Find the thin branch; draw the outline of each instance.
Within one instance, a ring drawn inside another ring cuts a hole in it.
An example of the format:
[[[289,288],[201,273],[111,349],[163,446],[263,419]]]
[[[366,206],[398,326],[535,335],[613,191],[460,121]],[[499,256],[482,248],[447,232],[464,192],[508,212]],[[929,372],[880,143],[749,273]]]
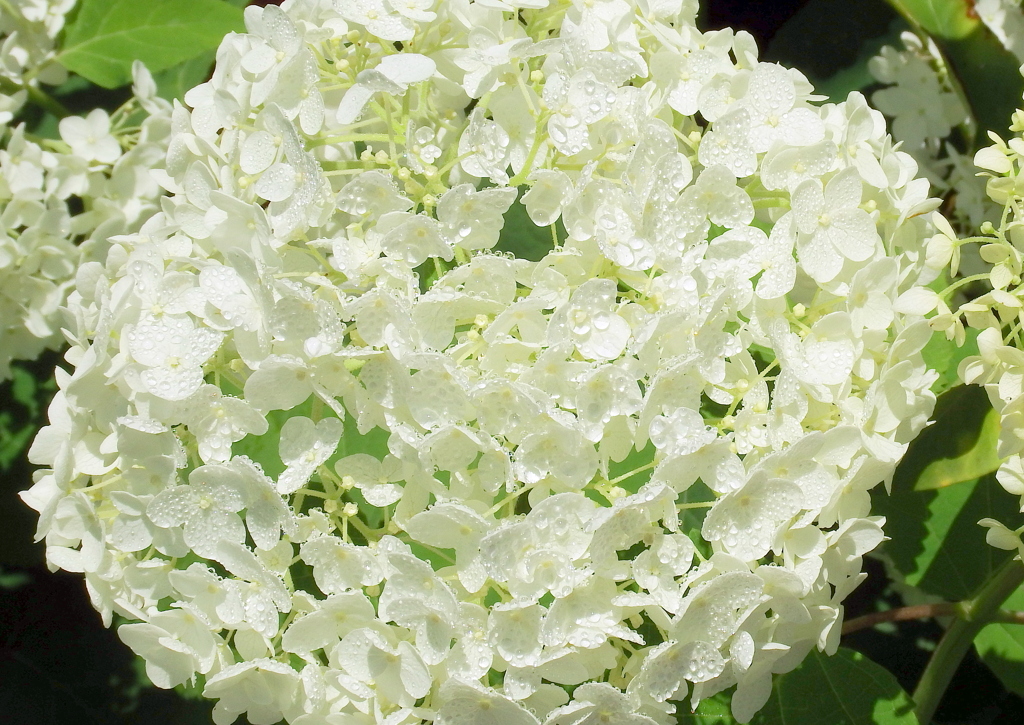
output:
[[[1013,611],[1001,610],[995,614],[991,621],[994,623],[1017,624],[1024,624],[1024,611]]]
[[[946,616],[956,616],[959,612],[959,603],[940,602],[942,603],[909,606],[892,609],[861,616],[845,622],[841,633],[844,635],[882,623],[914,620]]]
[[[939,603],[903,607],[865,615],[845,622],[842,631],[843,635],[871,627],[881,623],[905,621],[948,616],[963,617],[965,612],[962,603],[941,602]],[[994,623],[1017,624],[1024,624],[1024,611],[1015,611],[999,610],[990,621]]]

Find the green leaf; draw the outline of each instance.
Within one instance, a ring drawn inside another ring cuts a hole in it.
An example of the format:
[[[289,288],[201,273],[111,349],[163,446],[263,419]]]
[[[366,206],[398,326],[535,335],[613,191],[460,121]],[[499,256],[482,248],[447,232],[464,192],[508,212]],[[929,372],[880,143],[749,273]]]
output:
[[[609,461],[608,478],[614,480],[620,479],[617,484],[631,493],[635,493],[651,479],[653,464],[657,450],[653,443],[649,442],[643,450],[631,449],[630,453],[620,462]],[[637,471],[634,475],[624,478],[633,471]]]
[[[961,383],[957,372],[960,362],[967,357],[979,354],[977,343],[978,330],[971,328],[966,328],[966,342],[959,348],[953,340],[947,340],[944,335],[932,335],[922,352],[924,360],[928,368],[933,369],[939,372],[939,377],[932,387],[932,391],[939,394]],[[948,280],[942,287],[948,285]]]
[[[959,385],[939,395],[933,417],[936,422],[924,431],[912,444],[897,469],[894,479],[896,489],[924,491],[973,480],[997,470],[1001,462],[995,453],[1000,427],[998,414],[990,405],[984,389],[978,386]]]
[[[775,678],[771,697],[763,708],[752,719],[750,725],[789,725],[806,723],[816,725],[917,725],[912,701],[889,672],[860,653],[841,647],[834,656],[827,656],[813,650],[797,669]],[[681,725],[733,725],[737,722],[732,718],[727,705],[728,697],[721,695],[702,701],[695,713],[689,713],[687,705],[679,704],[681,714],[676,721]]]
[[[685,703],[677,703],[677,709],[679,713],[677,720],[678,725],[734,725],[738,722],[732,717],[730,707],[730,693],[720,693],[712,697],[702,700],[695,712],[689,712],[689,706]],[[763,715],[759,712],[752,720],[751,725],[763,725]]]
[[[390,452],[388,446],[389,432],[381,428],[376,427],[364,434],[359,433],[355,420],[351,415],[347,415],[344,422],[344,431],[337,451],[330,461],[358,453],[365,453],[371,455],[380,460],[384,459]]]
[[[984,131],[991,130],[1003,136],[1007,135],[1011,115],[1020,104],[1024,82],[1018,69],[1020,64],[1013,54],[1006,50],[990,30],[983,25],[964,38],[937,41],[951,71],[956,77],[979,128],[976,137],[981,143],[988,143]]]
[[[272,478],[277,479],[285,468],[279,453],[281,431],[285,423],[292,417],[303,416],[318,420],[325,417],[335,417],[334,412],[311,398],[289,410],[274,410],[267,413],[268,429],[262,436],[248,435],[232,445],[232,455],[244,455],[259,463],[265,473]],[[360,434],[355,421],[350,415],[346,415],[341,439],[335,454],[324,464],[331,468],[338,459],[357,453],[367,453],[381,460],[389,453],[387,443],[389,436],[388,432],[375,427],[364,435]],[[314,414],[314,405],[318,408],[319,414]]]
[[[13,590],[18,589],[32,582],[31,578],[27,573],[18,571],[12,572],[6,572],[0,566],[0,590]]]
[[[159,73],[154,74],[158,95],[167,100],[183,100],[185,93],[192,88],[208,79],[215,59],[215,51],[210,50],[202,53],[180,64]]]
[[[894,477],[894,491],[929,490],[979,478],[996,470],[1000,462],[995,453],[999,427],[999,418],[989,403],[984,389],[978,386],[959,385],[943,392],[938,397],[933,417],[935,422],[917,437],[897,468]]]
[[[143,61],[152,72],[164,70],[217,47],[227,32],[244,30],[243,14],[240,9],[220,0],[82,0],[74,21],[67,27],[63,47],[56,59],[68,69],[108,89],[131,82],[131,63],[137,59]]]
[[[0,472],[7,472],[16,461],[22,457],[27,450],[32,439],[37,430],[36,426],[30,423],[17,424],[13,422],[13,418],[6,410],[0,413]]]
[[[967,600],[1012,553],[996,549],[985,542],[985,530],[976,523],[987,516],[1015,528],[1024,523],[1015,498],[1002,489],[992,473],[978,479],[932,490],[914,490],[905,480],[894,480],[892,495],[888,496],[882,491],[872,491],[872,512],[886,516],[885,532],[891,539],[884,544],[883,550],[905,582],[926,592],[950,600]]]
[[[988,408],[977,431],[959,429],[947,439],[952,444],[950,452],[956,455],[935,459],[922,471],[915,485],[915,490],[922,491],[935,489],[975,479],[997,470],[1001,462],[996,453],[1000,429],[1000,416],[994,409]],[[959,447],[968,443],[970,447],[960,452]]]
[[[37,385],[34,377],[23,368],[15,366],[11,367],[12,398],[26,408],[27,408],[30,416],[34,417],[38,415],[40,405],[37,399]]]
[[[540,227],[534,224],[520,198],[509,209],[504,216],[504,223],[496,249],[500,251],[511,253],[517,257],[537,262],[555,247],[551,226]],[[556,225],[556,232],[560,241],[565,239],[565,233],[560,221]]]
[[[1024,625],[996,623],[986,626],[973,641],[980,657],[997,676],[1008,690],[1024,696]],[[1024,588],[1020,588],[1003,604],[1003,610],[1024,611]]]
[[[970,0],[888,0],[893,7],[911,22],[919,26],[929,33],[942,38],[957,39],[967,37],[980,26],[981,22],[973,8],[974,2]]]
[[[0,383],[0,400],[4,406],[0,410],[0,472],[7,473],[22,459],[34,435],[43,422],[43,414],[56,388],[53,379],[38,380],[29,369],[20,364],[13,364],[11,368],[11,378]]]

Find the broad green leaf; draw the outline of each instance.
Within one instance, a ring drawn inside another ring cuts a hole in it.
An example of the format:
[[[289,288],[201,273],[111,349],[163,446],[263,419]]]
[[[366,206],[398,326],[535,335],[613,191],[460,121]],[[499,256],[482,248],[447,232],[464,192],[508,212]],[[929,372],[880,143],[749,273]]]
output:
[[[249,435],[234,444],[231,451],[235,455],[244,455],[259,463],[267,475],[274,479],[278,478],[285,468],[279,453],[281,431],[285,423],[292,417],[303,416],[318,419],[326,417],[335,417],[333,411],[325,406],[319,406],[319,416],[313,416],[313,405],[320,402],[311,399],[287,411],[275,410],[267,413],[268,429],[262,436]],[[340,458],[357,453],[366,453],[382,460],[389,452],[387,447],[388,433],[380,428],[374,428],[365,435],[359,433],[354,419],[347,415],[345,419],[343,433],[336,452],[325,464],[330,468]]]
[[[1006,50],[990,30],[982,25],[965,37],[944,41],[940,39],[938,43],[950,69],[955,76],[979,128],[976,137],[981,143],[986,143],[985,130],[992,130],[1006,138],[1011,114],[1020,105],[1024,82],[1018,69],[1020,64],[1013,54]]]
[[[32,579],[27,573],[18,571],[10,572],[5,571],[0,566],[0,590],[13,590],[18,589],[30,583]]]
[[[973,0],[889,0],[893,7],[911,22],[919,26],[929,33],[942,38],[957,39],[967,37],[980,26],[981,22],[973,8],[974,4]]]
[[[684,506],[688,504],[708,504],[682,508],[679,513],[679,520],[680,530],[687,533],[698,550],[706,558],[710,558],[714,552],[710,544],[701,535],[703,523],[712,504],[716,501],[716,496],[703,482],[698,480],[678,496],[676,500],[677,505]]]
[[[978,330],[971,328],[966,328],[966,340],[964,345],[958,347],[954,341],[946,339],[944,335],[933,335],[922,351],[923,358],[928,368],[938,371],[939,377],[932,387],[932,391],[939,394],[959,384],[958,367],[961,361],[967,357],[978,354],[977,338]],[[948,281],[944,281],[942,288],[948,285]]]
[[[29,367],[14,363],[11,367],[11,378],[0,383],[0,400],[2,404],[0,411],[0,472],[9,472],[23,457],[34,435],[44,420],[44,415],[48,402],[52,397],[56,387],[54,381],[49,378],[38,380]],[[45,374],[49,374],[51,367]]]
[[[915,485],[915,490],[922,491],[940,488],[974,479],[997,470],[1001,461],[996,454],[996,447],[998,442],[1000,429],[1000,415],[993,409],[989,408],[985,413],[975,437],[973,432],[959,430],[955,432],[962,435],[950,436],[949,441],[954,444],[950,453],[958,453],[957,448],[964,439],[973,440],[973,445],[959,455],[937,458],[927,465],[921,473]]]
[[[958,385],[939,395],[933,417],[935,422],[914,441],[897,469],[894,480],[898,489],[930,490],[976,479],[997,470],[1001,462],[996,453],[1000,427],[998,414],[990,405],[984,389],[979,386]]]
[[[917,725],[912,701],[889,672],[860,653],[841,647],[836,654],[830,657],[813,650],[800,666],[791,672],[775,678],[770,699],[751,721],[750,725],[865,725]],[[696,712],[691,713],[685,704],[680,703],[677,721],[680,725],[734,725],[735,721],[730,714],[727,695],[721,695],[701,702]]]
[[[554,248],[551,226],[540,227],[533,223],[519,197],[504,215],[504,225],[495,249],[513,254],[518,258],[538,261]],[[559,241],[564,240],[566,236],[559,220],[556,226]]]
[[[681,702],[676,704],[678,713],[677,718],[678,725],[734,725],[738,722],[732,717],[730,706],[730,692],[725,692],[702,700],[695,711],[690,712],[688,703]],[[751,720],[751,725],[763,725],[763,714],[759,713]]]
[[[216,47],[227,32],[244,30],[241,9],[219,0],[83,0],[74,19],[67,28],[62,49],[56,58],[65,67],[103,87],[113,88],[130,82],[132,61],[141,59],[152,72],[164,70]]]
[[[364,435],[359,433],[355,419],[347,414],[344,424],[344,431],[335,458],[341,458],[358,453],[365,453],[381,460],[389,454],[388,443],[390,433],[380,428],[373,428]]]
[[[631,493],[635,493],[650,480],[656,452],[654,444],[649,441],[647,445],[641,452],[634,449],[620,462],[609,461],[608,479],[617,481],[617,485],[627,490]],[[635,475],[628,475],[635,471]]]
[[[905,478],[895,477],[891,496],[878,489],[872,492],[872,511],[886,517],[885,533],[890,537],[882,549],[906,583],[931,594],[951,600],[961,600],[972,596],[977,589],[1012,553],[989,546],[985,540],[985,529],[976,524],[981,518],[991,517],[1015,528],[1024,522],[1017,505],[1017,499],[1006,492],[995,479],[995,474],[933,490],[915,490]]]
[[[182,63],[154,75],[157,86],[159,96],[168,100],[183,100],[185,93],[195,86],[206,81],[211,71],[215,57],[215,51],[210,50],[202,53]]]
[[[35,378],[27,371],[20,367],[14,366],[11,371],[12,393],[13,399],[27,409],[30,416],[34,417],[39,414],[40,402],[37,398],[37,386]]]
[[[7,472],[16,461],[24,455],[28,449],[32,438],[37,430],[36,426],[30,423],[17,424],[13,422],[13,418],[8,411],[1,411],[0,416],[0,472]]]
[[[989,625],[982,630],[975,639],[975,646],[980,657],[999,678],[1007,689],[1024,697],[1024,626],[1017,624],[1006,624],[998,623]],[[1003,604],[1003,609],[1014,611],[1024,611],[1024,586],[1016,592]]]

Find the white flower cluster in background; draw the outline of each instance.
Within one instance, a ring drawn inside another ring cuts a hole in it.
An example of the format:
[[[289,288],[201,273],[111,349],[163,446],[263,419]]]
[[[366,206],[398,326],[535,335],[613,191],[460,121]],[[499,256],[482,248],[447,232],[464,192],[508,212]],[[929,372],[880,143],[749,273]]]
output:
[[[71,364],[30,455],[44,466],[23,498],[38,511],[50,566],[83,573],[97,610],[134,620],[118,630],[161,688],[200,679],[218,722],[289,723],[564,725],[583,722],[672,723],[675,701],[699,700],[734,686],[733,713],[744,723],[767,701],[773,674],[793,669],[812,648],[834,652],[841,629],[844,597],[863,579],[862,556],[883,540],[882,519],[870,516],[868,491],[888,477],[932,411],[921,289],[945,266],[925,253],[937,201],[861,95],[821,107],[802,74],[760,61],[746,32],[696,30],[692,0],[568,2],[552,0],[295,0],[246,12],[247,33],[224,39],[213,76],[177,106],[162,184],[173,193],[138,233],[115,236],[105,260],[83,264],[67,309]]]
[[[9,0],[0,5],[0,129],[9,124],[28,99],[29,88],[37,88],[39,83],[58,85],[67,79],[67,71],[58,63],[54,62],[56,40],[65,23],[65,17],[74,7],[76,0]]]
[[[60,140],[30,138],[22,124],[9,129],[0,156],[0,381],[9,377],[11,360],[35,359],[46,348],[58,348],[62,343],[60,311],[84,262],[105,259],[110,236],[135,231],[159,209],[159,198],[166,193],[153,178],[150,170],[163,166],[170,134],[171,105],[155,96],[155,86],[148,72],[139,63],[135,69],[135,97],[112,115],[98,108],[84,117],[70,116],[59,121]]]
[[[1021,0],[977,0],[974,4],[974,11],[981,20],[995,35],[999,39],[1000,43],[1016,57],[1018,61],[1024,63],[1024,13],[1021,8]]]
[[[875,79],[888,86],[871,94],[870,104],[891,119],[891,135],[919,164],[921,171],[933,184],[933,192],[950,199],[951,217],[961,230],[976,229],[984,222],[998,219],[1000,211],[985,192],[985,180],[979,178],[971,158],[962,154],[956,136],[974,134],[977,129],[951,71],[938,47],[930,37],[923,39],[911,31],[900,34],[904,49],[885,46],[869,63],[868,67]],[[973,9],[979,19],[1020,62],[1024,62],[1024,15],[1020,0],[976,0]],[[974,248],[962,250],[970,256],[963,261],[970,272],[980,271],[984,264],[974,258]]]
[[[930,37],[924,40],[914,33],[904,32],[901,36],[903,51],[886,45],[880,53],[869,61],[869,69],[875,79],[888,86],[871,94],[871,104],[891,119],[892,138],[902,144],[901,149],[911,154],[919,164],[922,172],[933,184],[933,192],[950,198],[951,216],[960,227],[976,229],[982,222],[998,215],[998,209],[986,197],[984,180],[978,178],[970,156],[961,154],[953,137],[973,129],[970,114],[955,86],[956,82],[935,43]]]

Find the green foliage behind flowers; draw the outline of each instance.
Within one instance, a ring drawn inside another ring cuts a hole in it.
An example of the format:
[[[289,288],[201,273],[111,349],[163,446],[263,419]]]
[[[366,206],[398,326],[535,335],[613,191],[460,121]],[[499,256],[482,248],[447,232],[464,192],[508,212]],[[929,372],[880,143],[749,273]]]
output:
[[[244,30],[241,10],[221,0],[148,0],[142,4],[129,0],[80,0],[73,20],[65,29],[62,47],[55,60],[69,70],[103,87],[113,88],[130,82],[132,65],[137,60],[143,62],[151,72],[163,71],[217,47],[225,33]]]

